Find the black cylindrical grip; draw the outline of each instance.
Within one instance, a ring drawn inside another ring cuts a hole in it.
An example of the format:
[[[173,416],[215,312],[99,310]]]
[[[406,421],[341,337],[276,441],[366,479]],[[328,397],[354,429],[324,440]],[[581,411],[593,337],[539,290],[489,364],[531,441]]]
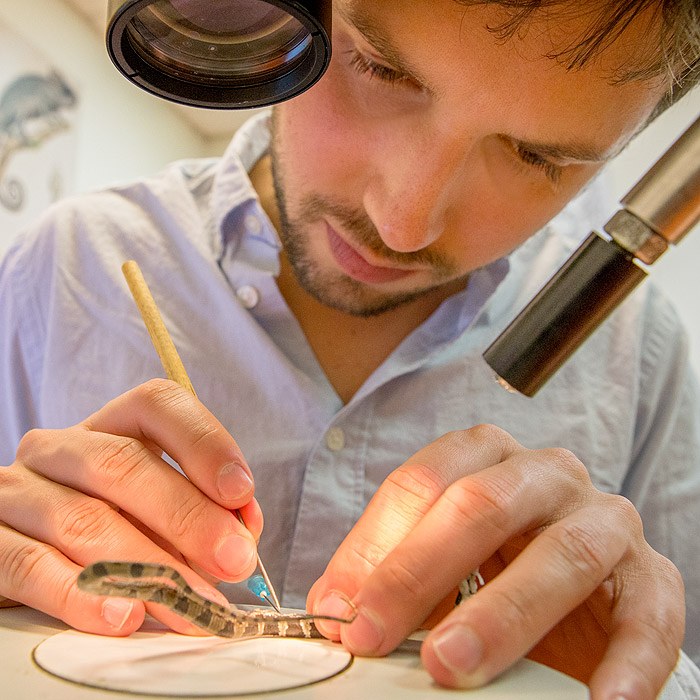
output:
[[[646,272],[634,262],[633,256],[614,242],[603,238],[596,233],[592,233],[536,296],[484,353],[484,358],[494,371],[511,387],[528,396],[533,396],[595,329],[646,276]]]

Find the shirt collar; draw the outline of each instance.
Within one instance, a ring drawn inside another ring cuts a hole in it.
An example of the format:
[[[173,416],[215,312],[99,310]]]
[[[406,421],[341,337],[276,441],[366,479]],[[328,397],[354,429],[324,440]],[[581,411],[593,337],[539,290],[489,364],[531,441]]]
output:
[[[238,247],[246,233],[246,226],[240,226],[240,217],[244,211],[258,218],[261,224],[254,233],[257,242],[269,246],[276,256],[282,248],[276,231],[262,209],[258,195],[247,175],[261,157],[267,153],[269,147],[270,135],[269,125],[270,111],[266,110],[251,118],[238,129],[220,161],[215,175],[212,193],[211,208],[217,247],[220,255],[225,246],[232,245]]]

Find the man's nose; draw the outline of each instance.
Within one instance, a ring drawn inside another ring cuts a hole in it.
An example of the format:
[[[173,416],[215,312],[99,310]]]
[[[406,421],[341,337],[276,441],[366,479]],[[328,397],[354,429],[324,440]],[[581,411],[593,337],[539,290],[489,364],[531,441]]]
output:
[[[383,148],[367,181],[363,202],[365,210],[371,219],[385,244],[393,250],[401,252],[412,252],[423,249],[437,241],[445,230],[450,212],[460,205],[457,198],[465,160],[463,143],[460,148],[453,140],[446,140],[439,143],[424,141],[423,147],[417,144],[389,144]]]

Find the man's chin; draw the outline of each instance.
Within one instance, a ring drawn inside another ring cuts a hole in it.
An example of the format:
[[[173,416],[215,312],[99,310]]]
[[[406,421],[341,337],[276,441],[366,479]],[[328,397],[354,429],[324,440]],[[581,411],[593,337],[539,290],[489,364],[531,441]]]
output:
[[[395,310],[412,303],[425,296],[435,288],[403,291],[398,291],[393,293],[381,291],[371,288],[367,285],[345,277],[324,283],[317,279],[310,279],[303,272],[296,275],[299,283],[306,292],[322,305],[340,312],[360,318],[368,318],[378,316]]]

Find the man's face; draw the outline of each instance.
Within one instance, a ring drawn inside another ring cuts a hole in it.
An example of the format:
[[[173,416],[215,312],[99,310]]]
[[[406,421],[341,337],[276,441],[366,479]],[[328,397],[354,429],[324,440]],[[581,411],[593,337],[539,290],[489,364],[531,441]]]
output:
[[[528,31],[503,43],[485,28],[503,18],[498,7],[465,7],[452,0],[395,0],[379,3],[368,0],[343,0],[334,3],[333,58],[326,75],[312,90],[274,109],[272,159],[284,252],[303,288],[322,303],[353,315],[372,315],[392,309],[433,289],[457,283],[475,269],[507,254],[538,230],[566,204],[611,156],[617,153],[645,120],[665,90],[663,82],[611,84],[610,74],[624,58],[625,46],[650,32],[641,20],[594,65],[572,73],[550,57],[552,41],[565,43],[586,28],[581,20],[530,26]]]

